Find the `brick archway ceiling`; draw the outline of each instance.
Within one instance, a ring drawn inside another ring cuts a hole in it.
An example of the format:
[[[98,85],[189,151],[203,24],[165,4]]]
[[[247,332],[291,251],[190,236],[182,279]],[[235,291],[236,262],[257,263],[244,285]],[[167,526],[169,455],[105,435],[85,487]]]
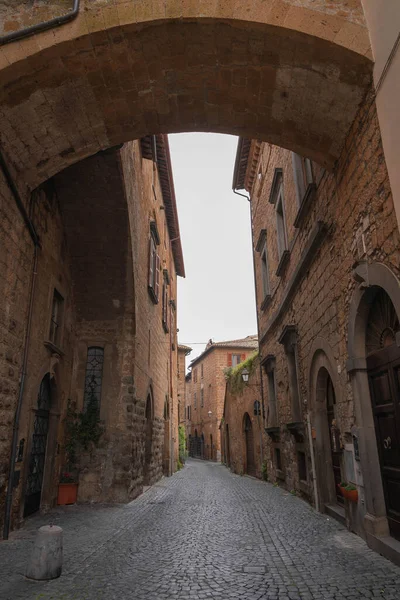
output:
[[[345,47],[295,30],[251,22],[201,19],[159,22],[151,25],[126,25],[95,32],[58,43],[58,33],[78,25],[71,25],[54,32],[49,32],[2,47],[3,67],[0,71],[0,143],[7,158],[20,178],[31,188],[72,164],[103,149],[150,134],[187,131],[210,131],[235,134],[245,138],[264,140],[294,150],[330,168],[339,156],[346,135],[371,80],[372,63],[368,58]],[[4,57],[22,57],[23,51],[31,56],[4,67]],[[36,53],[31,47],[41,39],[47,40],[47,46]],[[54,42],[49,46],[49,35]]]

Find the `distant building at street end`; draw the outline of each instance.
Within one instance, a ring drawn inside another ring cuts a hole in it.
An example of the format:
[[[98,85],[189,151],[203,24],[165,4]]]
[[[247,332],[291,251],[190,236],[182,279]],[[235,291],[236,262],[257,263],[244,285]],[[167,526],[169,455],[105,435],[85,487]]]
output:
[[[186,409],[189,452],[191,456],[216,461],[221,461],[221,444],[219,427],[223,412],[226,383],[225,372],[227,368],[236,366],[248,358],[258,347],[258,340],[256,335],[251,335],[241,339],[219,342],[209,341],[203,353],[193,360],[190,366],[191,375],[186,384]]]

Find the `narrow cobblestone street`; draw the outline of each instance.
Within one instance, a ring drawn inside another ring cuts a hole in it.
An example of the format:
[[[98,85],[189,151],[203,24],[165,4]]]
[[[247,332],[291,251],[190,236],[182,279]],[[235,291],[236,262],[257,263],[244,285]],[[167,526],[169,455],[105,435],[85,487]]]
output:
[[[12,534],[9,541],[0,543],[0,596],[2,600],[33,599],[39,600],[184,599],[254,600],[263,598],[285,600],[382,598],[386,600],[398,600],[400,596],[400,569],[369,549],[363,541],[333,520],[317,513],[303,501],[271,485],[251,478],[234,475],[221,465],[189,460],[185,468],[171,478],[162,480],[128,506],[76,506],[53,510],[51,516],[30,518],[23,529]],[[64,528],[64,568],[61,578],[50,582],[38,583],[25,580],[23,574],[36,529],[41,525],[50,521]]]

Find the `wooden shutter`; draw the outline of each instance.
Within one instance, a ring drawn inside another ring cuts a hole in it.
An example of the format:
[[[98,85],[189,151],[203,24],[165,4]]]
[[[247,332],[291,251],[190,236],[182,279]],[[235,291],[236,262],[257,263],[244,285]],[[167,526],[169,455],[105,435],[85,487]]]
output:
[[[232,365],[232,354],[230,353],[228,353],[227,357],[227,361],[228,367],[231,367]]]
[[[246,357],[246,355],[244,352],[242,355],[241,353],[241,357],[240,361],[242,362],[245,361]]]
[[[152,237],[151,235],[149,242],[149,270],[148,283],[149,287],[153,288],[154,290],[154,257],[155,247],[154,242]]]
[[[155,281],[154,290],[157,301],[158,301],[159,297],[160,279],[160,257],[157,253],[156,257],[155,266]]]

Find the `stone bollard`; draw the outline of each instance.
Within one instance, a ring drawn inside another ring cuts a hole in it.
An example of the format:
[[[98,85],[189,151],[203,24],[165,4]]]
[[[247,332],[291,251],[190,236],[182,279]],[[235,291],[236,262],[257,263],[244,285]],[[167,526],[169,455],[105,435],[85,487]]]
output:
[[[62,541],[62,528],[51,525],[39,527],[35,540],[33,549],[28,567],[26,573],[26,577],[35,580],[49,580],[57,578],[61,575],[62,567],[63,550]]]

